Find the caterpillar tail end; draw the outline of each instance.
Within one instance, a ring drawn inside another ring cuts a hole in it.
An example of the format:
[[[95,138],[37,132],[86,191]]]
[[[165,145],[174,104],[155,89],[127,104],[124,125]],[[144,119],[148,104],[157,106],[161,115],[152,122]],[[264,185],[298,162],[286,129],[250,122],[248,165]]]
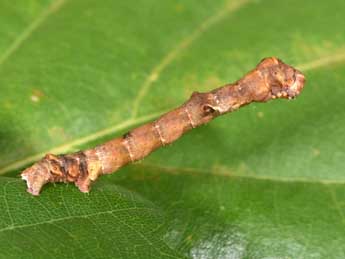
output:
[[[21,174],[21,178],[26,181],[27,187],[27,191],[32,194],[32,195],[37,196],[39,195],[41,190],[44,185],[52,180],[51,178],[52,178],[50,173],[47,167],[45,166],[44,161],[39,161],[41,162],[38,162],[32,166],[24,170]]]
[[[69,155],[58,155],[48,154],[42,159],[30,167],[24,170],[21,174],[21,178],[26,181],[27,187],[28,192],[35,196],[39,195],[41,190],[44,185],[50,182],[72,182],[78,187],[80,191],[87,194],[90,190],[91,179],[87,169],[87,164],[85,159],[85,155],[81,152],[73,154]]]

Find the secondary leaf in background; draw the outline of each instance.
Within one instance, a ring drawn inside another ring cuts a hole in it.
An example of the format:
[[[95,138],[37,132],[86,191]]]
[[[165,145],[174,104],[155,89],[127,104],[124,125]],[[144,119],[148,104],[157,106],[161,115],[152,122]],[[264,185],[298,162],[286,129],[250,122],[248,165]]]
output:
[[[26,1],[19,4],[4,0],[0,4],[0,90],[0,172],[7,173],[32,162],[48,150],[64,152],[98,143],[181,103],[195,90],[207,90],[235,80],[265,56],[276,55],[306,72],[308,84],[298,101],[282,103],[275,102],[243,108],[240,112],[218,119],[209,125],[195,130],[170,147],[158,151],[140,164],[143,168],[131,166],[99,183],[100,189],[114,182],[135,192],[149,200],[159,207],[158,211],[166,216],[165,223],[152,238],[159,247],[171,246],[163,252],[210,258],[232,253],[234,258],[287,258],[344,258],[343,238],[344,188],[344,100],[345,66],[344,1],[276,1],[272,0],[250,1],[156,1],[150,0],[134,1]],[[0,207],[2,229],[12,225],[7,213],[11,211],[15,224],[33,223],[50,218],[44,207],[65,213],[64,204],[69,204],[71,211],[78,212],[79,207],[85,208],[85,213],[98,213],[109,209],[98,196],[105,193],[95,188],[90,196],[82,196],[73,188],[60,185],[47,187],[37,201],[26,196],[24,183],[3,176],[0,182],[3,200]],[[107,214],[100,214],[94,227],[78,228],[79,221],[71,221],[69,227],[76,239],[61,238],[59,246],[52,246],[63,231],[52,227],[34,228],[35,235],[29,237],[22,234],[25,229],[1,237],[1,254],[7,258],[6,251],[19,255],[24,251],[36,258],[46,254],[40,247],[30,244],[46,242],[53,255],[63,255],[66,240],[69,246],[67,256],[83,256],[79,239],[91,244],[101,221],[106,232],[98,238],[103,244],[107,238],[115,245],[119,237]],[[135,257],[137,246],[141,252],[148,243],[137,237],[135,231],[127,229],[120,246],[106,254],[104,249],[94,250],[93,257]],[[150,214],[154,223],[149,223],[146,214],[133,218],[133,226],[141,225],[144,232],[161,224]],[[117,198],[122,190],[107,192],[106,196]],[[87,199],[101,206],[89,211]],[[158,168],[167,168],[178,176],[163,173],[167,170]],[[183,171],[194,171],[193,176],[183,175]],[[130,208],[129,202],[126,198],[122,204]],[[138,202],[149,208],[151,203]],[[56,203],[54,197],[66,202]]]
[[[47,190],[44,195],[36,199],[29,196],[22,192],[23,186],[20,181],[3,177],[0,181],[1,187],[1,193],[0,208],[2,208],[0,219],[0,258],[102,258],[106,257],[121,258],[179,258],[176,253],[162,241],[162,232],[160,228],[163,221],[161,211],[151,203],[130,192],[110,184],[98,185],[97,191],[90,194],[81,194],[71,186],[60,186],[56,189]]]

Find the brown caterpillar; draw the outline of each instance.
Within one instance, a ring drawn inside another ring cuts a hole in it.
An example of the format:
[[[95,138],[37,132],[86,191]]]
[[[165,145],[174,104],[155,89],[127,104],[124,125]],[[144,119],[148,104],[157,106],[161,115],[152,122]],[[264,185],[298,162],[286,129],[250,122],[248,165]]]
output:
[[[34,195],[38,195],[43,185],[49,182],[73,182],[83,192],[89,192],[91,182],[96,180],[100,175],[113,173],[126,164],[142,159],[158,148],[171,143],[178,139],[186,132],[210,121],[218,116],[235,110],[242,106],[255,102],[266,102],[272,99],[279,98],[291,99],[297,97],[304,86],[305,80],[304,74],[274,57],[261,60],[257,67],[235,83],[226,85],[206,93],[194,92],[188,101],[177,108],[164,114],[156,120],[132,130],[120,137],[91,149],[67,155],[56,155],[48,154],[41,160],[22,172],[22,179],[26,180],[29,192]]]

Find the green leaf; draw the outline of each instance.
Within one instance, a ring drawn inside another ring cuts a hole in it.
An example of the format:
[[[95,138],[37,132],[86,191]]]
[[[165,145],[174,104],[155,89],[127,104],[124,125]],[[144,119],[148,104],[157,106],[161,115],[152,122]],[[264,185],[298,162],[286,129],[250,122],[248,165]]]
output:
[[[208,176],[197,171],[178,169],[157,168],[142,166],[133,167],[133,172],[125,170],[131,177],[125,177],[121,179],[113,179],[116,183],[131,189],[135,189],[153,201],[167,213],[165,241],[174,249],[181,252],[189,257],[198,258],[344,258],[344,202],[345,192],[343,184],[325,184],[314,182],[277,181],[235,177],[216,173]],[[112,179],[104,179],[105,183]]]
[[[0,231],[1,257],[47,258],[51,257],[142,258],[186,257],[203,258],[341,258],[345,256],[344,239],[344,200],[345,196],[344,151],[345,133],[343,101],[345,94],[345,41],[343,12],[345,4],[342,0],[325,1],[224,0],[146,1],[32,0],[17,2],[3,0],[0,4],[0,174]],[[60,184],[47,186],[39,197],[32,197],[25,192],[25,183],[15,178],[22,168],[32,163],[48,152],[63,153],[92,146],[121,134],[130,128],[152,119],[185,101],[193,91],[206,91],[239,78],[266,56],[276,56],[306,72],[307,86],[297,101],[276,101],[265,104],[253,104],[233,114],[219,118],[208,125],[194,130],[173,145],[159,150],[141,162],[123,169],[117,174],[102,178],[94,187],[90,195],[81,194],[73,186]]]
[[[23,182],[3,177],[1,181],[1,198],[0,205],[2,209],[0,225],[0,237],[1,257],[6,258],[59,258],[63,257],[70,258],[76,257],[81,258],[98,258],[110,255],[117,258],[130,258],[136,254],[136,258],[177,258],[176,253],[163,242],[160,227],[163,222],[162,214],[153,204],[128,191],[113,185],[100,185],[90,194],[82,194],[71,186],[61,186],[47,190],[40,198],[32,197],[23,191]]]

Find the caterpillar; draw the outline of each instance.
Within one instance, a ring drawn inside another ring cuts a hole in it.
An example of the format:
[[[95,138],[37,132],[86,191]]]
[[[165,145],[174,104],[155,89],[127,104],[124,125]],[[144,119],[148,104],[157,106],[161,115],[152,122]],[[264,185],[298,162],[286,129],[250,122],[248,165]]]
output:
[[[133,129],[122,136],[90,149],[70,154],[60,155],[47,154],[44,158],[22,172],[20,177],[27,182],[27,191],[34,195],[39,195],[43,185],[50,182],[73,182],[81,192],[89,192],[91,184],[101,175],[112,173],[129,163],[142,159],[158,148],[169,144],[180,138],[183,134],[192,129],[209,122],[219,116],[236,110],[253,102],[266,102],[273,99],[279,98],[292,99],[299,95],[305,84],[305,77],[300,71],[286,64],[278,58],[270,57],[262,60],[255,69],[249,72],[242,78],[234,83],[225,85],[206,93],[194,92],[188,100],[180,106],[164,114],[154,121]]]

